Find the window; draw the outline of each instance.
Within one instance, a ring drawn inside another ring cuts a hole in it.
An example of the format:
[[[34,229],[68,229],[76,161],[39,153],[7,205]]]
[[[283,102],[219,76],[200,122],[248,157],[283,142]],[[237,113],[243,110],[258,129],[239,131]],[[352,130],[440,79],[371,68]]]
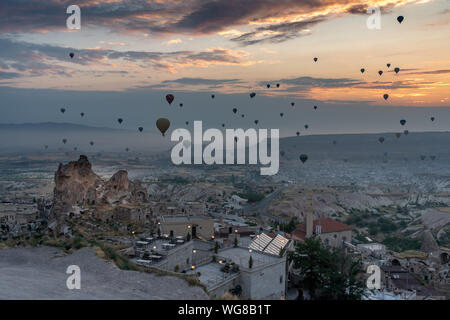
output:
[[[280,276],[280,285],[283,281],[283,276]]]

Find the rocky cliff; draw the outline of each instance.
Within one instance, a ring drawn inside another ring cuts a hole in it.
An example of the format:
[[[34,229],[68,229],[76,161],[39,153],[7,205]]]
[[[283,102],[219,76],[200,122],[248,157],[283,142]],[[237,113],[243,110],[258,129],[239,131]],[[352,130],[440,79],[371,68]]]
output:
[[[55,174],[55,182],[52,211],[51,209],[51,216],[57,220],[59,216],[70,213],[75,207],[80,208],[93,208],[104,205],[114,206],[121,204],[137,204],[147,202],[148,198],[146,189],[142,187],[139,181],[133,181],[129,180],[127,171],[121,170],[114,174],[109,180],[105,180],[93,172],[91,164],[86,156],[81,155],[77,161],[70,162],[67,164],[60,164]]]

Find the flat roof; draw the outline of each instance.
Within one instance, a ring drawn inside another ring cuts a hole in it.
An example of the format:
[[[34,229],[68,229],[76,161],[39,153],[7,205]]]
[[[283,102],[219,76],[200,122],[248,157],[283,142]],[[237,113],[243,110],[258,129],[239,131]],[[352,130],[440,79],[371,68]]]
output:
[[[193,270],[189,270],[186,274],[195,274],[200,271],[199,281],[203,284],[210,288],[222,282],[237,274],[230,271],[230,273],[222,272],[221,269],[224,265],[217,262],[211,262],[197,267]]]
[[[260,266],[274,262],[279,260],[279,257],[261,253],[257,251],[248,249],[239,247],[235,248],[229,248],[219,251],[218,255],[218,259],[225,258],[230,260],[242,267],[248,268],[248,263],[250,256],[252,256],[253,262],[253,267]]]

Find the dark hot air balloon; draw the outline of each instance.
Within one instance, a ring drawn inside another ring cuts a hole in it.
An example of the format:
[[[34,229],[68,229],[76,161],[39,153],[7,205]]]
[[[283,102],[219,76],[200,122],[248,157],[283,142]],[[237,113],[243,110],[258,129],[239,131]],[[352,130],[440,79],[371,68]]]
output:
[[[409,133],[409,131],[408,130],[404,130],[404,135],[408,135]]]
[[[65,145],[67,141],[67,139],[63,138],[65,139],[62,139],[62,141]]]
[[[395,134],[397,138],[400,138],[401,137],[401,133],[397,133]]]
[[[166,99],[169,104],[170,106],[171,104],[174,100],[174,95],[170,94],[167,94],[166,97]]]
[[[243,114],[240,116],[243,118],[246,116]]]
[[[297,130],[296,135],[299,136],[300,134],[299,130],[298,132]]]
[[[335,140],[333,140],[333,145],[336,145],[337,143],[337,141]]]
[[[291,102],[291,103],[292,108],[295,104],[295,102]]]
[[[189,121],[186,121],[185,124],[188,125],[189,125]]]
[[[223,122],[222,127],[225,127],[225,124]]]
[[[365,71],[364,67],[363,69],[362,67],[360,70],[361,73],[364,73]]]
[[[313,61],[314,59],[314,62],[317,62],[318,58],[316,57],[314,57]]]
[[[212,93],[211,98],[214,99],[215,97],[214,93],[213,95]]]
[[[66,109],[64,108],[62,108],[60,109],[61,113],[65,113]]]
[[[271,85],[269,84],[265,85],[268,87],[266,88],[270,88]]]
[[[402,119],[401,121],[400,119],[400,123],[403,127],[406,123],[406,120]]]
[[[384,137],[379,137],[378,141],[381,143],[383,143],[385,141]]]
[[[123,120],[122,118],[118,118],[117,120],[119,124],[122,124]]]
[[[304,163],[307,161],[308,157],[306,154],[301,154],[299,158],[303,164]]]
[[[91,140],[90,145],[93,146],[94,144],[93,140],[92,142]]]
[[[389,63],[387,63],[387,67],[390,68],[391,64]]]
[[[279,82],[278,84],[277,82],[276,87],[279,88],[280,86]]]
[[[259,121],[260,120],[254,120],[254,123],[257,125]]]
[[[284,113],[280,113],[280,117],[283,117]]]
[[[281,150],[283,151],[280,151],[280,155],[283,157],[285,155],[285,151]]]
[[[388,94],[384,94],[383,97],[386,101],[389,97],[389,95]]]
[[[141,133],[143,131],[143,127],[139,127],[138,129]]]
[[[378,73],[380,76],[384,73],[383,72],[382,70],[379,70]]]
[[[180,103],[179,106],[182,107],[183,107],[183,103]]]
[[[81,117],[84,117],[85,114],[82,112],[80,114]]]
[[[404,17],[402,16],[398,16],[397,19],[397,21],[401,24],[404,19]]]
[[[168,119],[164,118],[161,118],[156,121],[156,125],[159,130],[162,134],[164,136],[166,131],[167,131],[170,126],[170,122]]]
[[[233,113],[235,113],[236,114],[238,110],[236,109],[238,108],[234,108],[232,109]]]
[[[430,119],[433,123],[435,119],[435,117],[431,116],[433,117],[430,117]]]
[[[306,128],[304,129],[308,129],[309,127],[310,126],[306,124],[304,127]]]
[[[71,59],[74,57],[74,53],[72,52],[70,52],[69,55]]]
[[[256,95],[257,94],[253,92],[251,93],[250,94],[250,98],[254,98]]]
[[[394,67],[394,71],[397,75],[400,70],[400,68],[396,67],[395,69]]]
[[[318,110],[316,109],[318,108],[315,104],[314,109],[314,110]]]

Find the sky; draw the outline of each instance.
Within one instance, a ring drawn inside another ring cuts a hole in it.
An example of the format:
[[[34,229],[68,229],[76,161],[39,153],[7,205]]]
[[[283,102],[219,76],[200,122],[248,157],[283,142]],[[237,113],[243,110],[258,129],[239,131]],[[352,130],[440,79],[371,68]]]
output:
[[[225,0],[221,1],[201,0],[109,1],[89,0],[72,1],[56,0],[1,0],[0,5],[0,123],[43,122],[71,122],[102,126],[133,128],[141,125],[155,130],[154,123],[158,117],[168,117],[174,126],[184,126],[186,121],[203,120],[207,126],[251,127],[258,118],[261,127],[280,128],[283,135],[293,135],[299,129],[303,134],[399,131],[399,118],[406,118],[412,131],[444,131],[450,129],[450,40],[450,0],[388,0],[372,1],[350,0]],[[81,8],[81,30],[69,30],[66,25],[67,7],[74,4]],[[368,29],[368,6],[379,6],[381,29]],[[170,107],[164,98],[169,92],[175,95],[175,101]],[[64,115],[58,111],[62,106],[68,110]],[[405,18],[401,24],[396,20],[401,14]],[[231,112],[233,106],[240,110],[236,115]],[[116,121],[118,117],[125,119],[121,126]],[[250,99],[249,92],[255,92],[257,97]],[[430,116],[435,116],[438,121],[430,123]],[[79,112],[84,112],[87,117],[80,118]],[[71,51],[75,54],[73,60],[68,56]]]

